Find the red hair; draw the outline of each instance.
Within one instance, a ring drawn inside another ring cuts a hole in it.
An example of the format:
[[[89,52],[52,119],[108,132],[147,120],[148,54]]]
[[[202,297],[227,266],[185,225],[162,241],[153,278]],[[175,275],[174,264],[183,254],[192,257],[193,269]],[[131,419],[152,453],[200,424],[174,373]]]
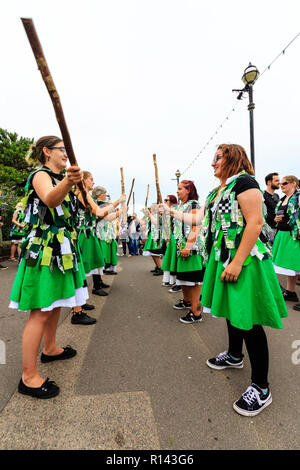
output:
[[[184,186],[189,192],[188,196],[188,200],[198,200],[199,198],[196,187],[195,186],[193,182],[194,181],[186,180],[182,180],[181,182]]]
[[[172,204],[177,204],[177,199],[175,195],[169,195],[167,196]]]

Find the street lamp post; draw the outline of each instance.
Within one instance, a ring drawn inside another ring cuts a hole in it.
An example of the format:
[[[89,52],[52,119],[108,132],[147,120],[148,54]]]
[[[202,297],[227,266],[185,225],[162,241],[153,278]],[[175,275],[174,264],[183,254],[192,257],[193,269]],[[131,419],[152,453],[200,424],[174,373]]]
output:
[[[251,162],[255,170],[255,159],[254,136],[254,113],[255,105],[253,101],[253,86],[259,75],[258,69],[253,65],[249,62],[249,66],[245,69],[243,74],[242,79],[245,85],[244,89],[240,90],[232,90],[239,92],[237,99],[242,99],[244,91],[248,93],[249,101],[248,108],[249,112],[250,132],[250,148]]]
[[[181,174],[178,168],[175,174],[176,178],[177,179],[173,179],[171,180],[176,180],[177,182],[177,187],[179,183],[179,181]]]

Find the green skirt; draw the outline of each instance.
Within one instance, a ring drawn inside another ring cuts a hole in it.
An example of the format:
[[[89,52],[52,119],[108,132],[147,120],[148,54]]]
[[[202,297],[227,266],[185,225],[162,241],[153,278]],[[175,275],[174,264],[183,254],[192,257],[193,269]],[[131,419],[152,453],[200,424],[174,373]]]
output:
[[[151,232],[150,232],[144,246],[143,250],[143,254],[146,256],[153,253],[153,255],[155,255],[160,256],[164,254],[164,241],[160,240],[161,239],[155,240],[154,239],[153,241]]]
[[[86,276],[89,276],[93,274],[100,274],[100,271],[105,265],[103,253],[100,246],[99,247],[99,242],[96,236],[91,233],[87,237],[83,231],[81,231],[78,237],[78,243],[82,256]]]
[[[116,266],[117,264],[117,250],[118,244],[116,240],[112,240],[109,242],[101,240],[100,241],[104,256],[105,264],[110,264],[108,265]]]
[[[51,310],[57,307],[71,307],[83,305],[88,297],[86,285],[86,281],[84,269],[80,253],[78,253],[78,272],[73,269],[66,270],[63,274],[57,266],[53,266],[53,271],[51,272],[48,266],[41,266],[40,263],[42,256],[42,252],[40,252],[38,263],[34,267],[26,266],[26,259],[22,259],[17,272],[10,296],[11,303],[10,307],[25,311],[35,309],[40,309]]]
[[[300,271],[300,240],[293,240],[292,235],[287,231],[279,231],[276,235],[272,249],[273,260],[274,266],[296,271]]]
[[[210,313],[214,316],[227,318],[234,327],[248,331],[258,324],[278,329],[283,328],[281,318],[289,316],[287,310],[282,294],[277,277],[274,270],[271,259],[260,261],[257,257],[253,257],[249,265],[243,267],[236,283],[227,283],[221,281],[221,275],[224,271],[223,262],[219,262],[215,261],[215,252],[212,250],[205,273],[201,294],[201,303],[205,308],[210,309]]]
[[[164,271],[168,271],[172,273],[175,273],[177,268],[176,269],[177,263],[177,248],[175,239],[173,234],[171,234],[171,237],[166,250],[163,260],[161,269]]]

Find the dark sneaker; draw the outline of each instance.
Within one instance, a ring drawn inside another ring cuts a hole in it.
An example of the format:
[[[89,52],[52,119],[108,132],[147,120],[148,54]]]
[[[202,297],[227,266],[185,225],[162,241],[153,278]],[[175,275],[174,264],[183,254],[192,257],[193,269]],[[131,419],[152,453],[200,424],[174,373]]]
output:
[[[96,323],[96,319],[92,317],[91,317],[82,311],[81,312],[77,312],[72,314],[71,323],[73,324],[90,325]]]
[[[54,356],[44,354],[43,352],[41,355],[41,362],[44,363],[52,362],[58,360],[63,360],[68,359],[74,357],[77,353],[77,351],[73,349],[70,345],[68,345],[62,349],[64,349],[64,351],[63,352],[57,355],[52,355]]]
[[[182,317],[181,317],[179,321],[182,323],[188,324],[192,324],[197,322],[201,322],[202,321],[202,317],[201,314],[198,316],[197,316],[191,311],[189,311],[186,316]]]
[[[180,292],[182,289],[180,285],[176,285],[174,286],[170,289],[169,290],[170,293],[173,293]]]
[[[286,290],[282,292],[282,294],[285,300],[288,301],[295,301],[297,302],[299,300],[297,295],[296,292],[293,292]]]
[[[174,305],[173,306],[174,309],[179,310],[186,309],[191,307],[191,303],[184,301],[186,300],[180,299],[179,303],[178,303]]]
[[[95,306],[90,304],[85,303],[87,304],[82,305],[82,309],[85,310],[91,310],[95,309]]]
[[[295,304],[293,307],[294,310],[299,311],[300,311],[300,304]]]
[[[108,293],[101,289],[93,289],[92,292],[94,295],[103,296],[107,296],[108,294]]]
[[[104,274],[109,275],[117,275],[118,273],[116,271],[104,270]]]
[[[234,359],[229,355],[227,351],[225,351],[221,353],[216,357],[206,361],[206,364],[210,367],[217,370],[221,370],[227,368],[243,368],[243,359]]]
[[[162,270],[160,269],[158,270],[156,271],[158,272],[154,272],[153,275],[154,276],[159,276],[164,274]]]
[[[170,285],[170,283],[168,282],[162,282],[162,286],[167,287],[171,286]]]
[[[18,392],[22,394],[31,396],[36,398],[45,399],[52,398],[58,395],[59,393],[59,388],[55,383],[54,381],[50,381],[48,377],[45,382],[41,385],[42,386],[37,388],[27,387],[23,382],[21,377],[21,379],[18,386]]]
[[[8,268],[8,267],[1,264],[0,265],[0,270],[7,270]]]
[[[159,269],[158,267],[154,267],[156,268],[152,270],[149,272],[153,273],[157,272]]]
[[[234,401],[233,407],[236,412],[244,416],[254,416],[261,412],[263,409],[272,403],[272,398],[270,389],[265,395],[261,388],[256,385],[257,384],[252,383],[243,394],[241,398],[235,402]]]

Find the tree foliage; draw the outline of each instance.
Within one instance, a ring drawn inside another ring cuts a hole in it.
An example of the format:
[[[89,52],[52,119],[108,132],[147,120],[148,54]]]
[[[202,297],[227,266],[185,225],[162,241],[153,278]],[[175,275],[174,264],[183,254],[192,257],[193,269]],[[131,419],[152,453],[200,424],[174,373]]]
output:
[[[12,216],[14,212],[16,204],[24,195],[24,189],[25,183],[29,175],[32,171],[33,167],[28,165],[25,159],[27,153],[34,139],[32,138],[19,137],[17,133],[13,133],[0,128],[0,208],[4,224],[2,228],[4,239],[8,239],[12,223],[11,222]]]

